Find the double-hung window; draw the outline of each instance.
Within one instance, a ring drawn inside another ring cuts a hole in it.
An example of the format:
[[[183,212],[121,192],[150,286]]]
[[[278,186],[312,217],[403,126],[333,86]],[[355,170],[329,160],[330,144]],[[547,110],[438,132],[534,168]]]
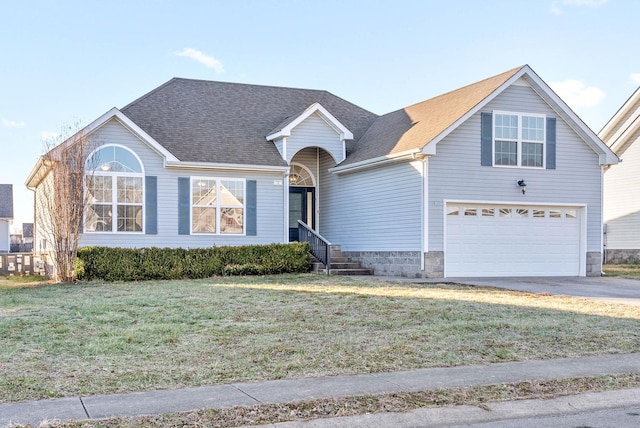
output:
[[[244,234],[245,214],[245,179],[228,179],[205,177],[191,177],[191,232],[195,234],[205,233],[216,234]]]
[[[104,146],[89,156],[86,166],[85,190],[88,194],[88,205],[85,217],[85,232],[143,232],[143,208],[144,176],[141,163],[134,153],[123,147],[117,146]]]
[[[494,134],[493,146],[494,150],[494,165],[500,166],[543,168],[545,167],[545,116],[534,114],[503,112],[494,112],[493,118]]]

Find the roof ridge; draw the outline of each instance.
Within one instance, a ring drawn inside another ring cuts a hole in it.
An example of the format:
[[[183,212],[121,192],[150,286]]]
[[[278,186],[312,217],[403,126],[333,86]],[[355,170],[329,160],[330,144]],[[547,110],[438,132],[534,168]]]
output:
[[[166,87],[178,80],[180,78],[173,77],[173,78],[148,92],[129,103],[120,109],[121,111],[126,109],[148,97],[153,94]]]
[[[521,66],[513,68],[504,72],[491,76],[486,78],[463,86],[440,94],[430,98],[410,105],[400,109],[396,110],[397,111],[422,104],[436,99],[442,97],[455,93],[474,86],[478,86],[483,83],[489,80],[497,78],[501,76],[506,75],[512,76],[522,69],[527,66],[526,64]],[[503,80],[508,80],[508,77]]]
[[[266,88],[283,89],[298,90],[311,92],[330,93],[326,90],[320,89],[313,89],[297,87],[272,85],[249,83],[233,82],[217,80],[198,79],[175,77],[170,80],[175,81],[183,81],[194,82],[211,83],[228,85],[233,86],[246,86]]]

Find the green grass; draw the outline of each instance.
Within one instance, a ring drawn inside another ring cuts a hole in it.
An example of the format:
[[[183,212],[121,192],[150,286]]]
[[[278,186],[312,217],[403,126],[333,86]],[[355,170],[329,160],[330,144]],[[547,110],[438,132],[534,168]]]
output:
[[[616,276],[620,276],[640,279],[640,264],[615,265],[609,264],[608,265],[604,265],[603,270],[607,275]]]
[[[366,373],[443,366],[640,351],[640,307],[593,302],[584,299],[439,284],[400,284],[311,275],[285,275],[281,276],[128,283],[86,283],[39,286],[0,280],[0,400],[5,402],[66,396],[176,388],[231,382],[356,373]]]
[[[39,284],[48,282],[44,278],[43,276],[34,275],[14,276],[0,276],[0,287],[4,286],[8,286],[18,284]]]

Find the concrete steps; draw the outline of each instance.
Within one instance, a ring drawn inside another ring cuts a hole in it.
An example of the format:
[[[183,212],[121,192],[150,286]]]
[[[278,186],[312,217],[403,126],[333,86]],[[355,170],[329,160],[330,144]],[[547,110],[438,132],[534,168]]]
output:
[[[331,264],[329,273],[332,275],[373,275],[373,269],[363,268],[360,262],[351,261],[341,250],[339,246],[331,246]],[[313,266],[312,271],[319,274],[326,274],[326,266],[322,263],[313,257]]]

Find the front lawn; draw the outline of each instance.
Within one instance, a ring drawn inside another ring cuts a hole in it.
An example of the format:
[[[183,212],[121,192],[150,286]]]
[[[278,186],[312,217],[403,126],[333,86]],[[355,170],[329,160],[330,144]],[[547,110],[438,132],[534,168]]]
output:
[[[0,400],[5,402],[55,397],[175,388],[232,382],[341,374],[405,370],[415,368],[614,353],[640,352],[640,307],[593,302],[583,299],[441,284],[400,284],[313,275],[285,275],[281,276],[218,278],[202,280],[125,283],[82,283],[71,285],[36,285],[0,280]]]
[[[634,264],[618,265],[608,264],[603,266],[603,270],[606,275],[616,276],[620,276],[640,279],[640,264]]]

